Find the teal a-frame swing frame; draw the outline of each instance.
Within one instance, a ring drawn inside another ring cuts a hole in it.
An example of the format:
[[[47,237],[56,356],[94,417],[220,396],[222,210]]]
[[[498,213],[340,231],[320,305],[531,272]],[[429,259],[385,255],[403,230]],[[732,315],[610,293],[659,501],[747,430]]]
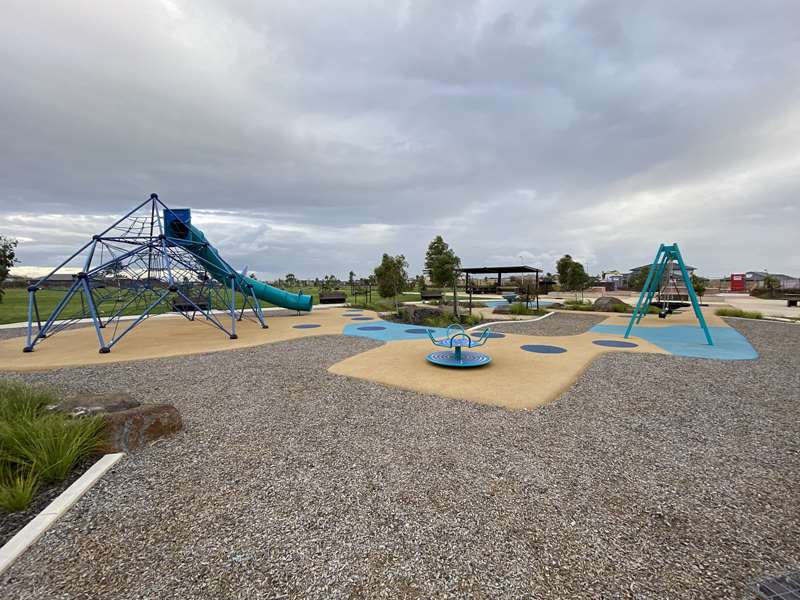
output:
[[[648,275],[626,330],[624,337],[629,338],[634,325],[639,323],[648,310],[655,294],[660,290],[662,280],[668,265],[674,261],[678,264],[696,317],[709,345],[714,345],[710,332],[700,308],[699,302],[677,243],[669,245],[661,243],[655,258],[650,267]]]

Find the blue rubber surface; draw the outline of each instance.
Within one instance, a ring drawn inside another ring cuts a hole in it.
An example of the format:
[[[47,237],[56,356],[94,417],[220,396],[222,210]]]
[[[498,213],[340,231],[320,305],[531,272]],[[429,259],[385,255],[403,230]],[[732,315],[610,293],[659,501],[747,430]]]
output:
[[[486,336],[487,339],[493,339],[506,338],[505,334],[490,331]],[[483,331],[477,331],[475,332],[469,332],[469,336],[470,335],[475,338],[479,338],[483,335]]]
[[[526,345],[522,345],[520,348],[525,351],[534,353],[551,354],[558,354],[568,352],[565,348],[556,346],[546,345],[528,344]]]
[[[626,348],[631,348],[638,347],[637,343],[619,340],[594,340],[592,343],[599,346],[609,347]]]
[[[461,356],[461,360],[456,360],[455,355],[452,351],[447,350],[443,351],[436,351],[429,354],[425,357],[428,361],[441,366],[463,368],[476,367],[483,366],[491,362],[491,357],[480,352],[462,351]]]
[[[297,324],[299,325],[294,325],[293,328],[300,329],[308,329],[321,327],[321,325],[319,324]]]
[[[343,334],[351,336],[364,337],[381,341],[411,340],[428,339],[427,329],[413,327],[409,324],[397,323],[376,319],[372,319],[372,325],[385,327],[381,330],[369,330],[363,331],[363,324],[349,324],[344,327]],[[446,328],[430,328],[435,338],[440,338],[446,335]]]
[[[709,347],[700,326],[675,325],[664,327],[634,327],[631,335],[645,340],[672,354],[680,356],[725,360],[750,360],[758,358],[758,354],[746,338],[733,328],[725,327],[710,327],[709,330],[715,345]],[[621,325],[600,325],[592,327],[591,332],[606,334],[624,335],[626,327]]]

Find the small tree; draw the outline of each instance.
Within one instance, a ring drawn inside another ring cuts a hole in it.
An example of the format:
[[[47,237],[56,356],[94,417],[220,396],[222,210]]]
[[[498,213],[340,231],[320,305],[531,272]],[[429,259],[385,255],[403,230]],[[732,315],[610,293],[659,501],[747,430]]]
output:
[[[338,286],[338,278],[333,275],[325,275],[320,287],[321,291],[328,291],[336,289]]]
[[[288,273],[285,277],[286,286],[291,288],[292,287],[296,287],[298,283],[296,276],[292,273]]]
[[[707,288],[708,280],[707,278],[700,277],[692,273],[690,277],[691,283],[694,290],[698,297],[702,298]]]
[[[590,278],[581,263],[573,261],[570,265],[567,275],[568,281],[567,280],[568,289],[577,291],[585,289],[589,285]]]
[[[764,289],[768,291],[771,298],[774,297],[775,291],[780,290],[780,282],[777,277],[771,275],[767,275],[764,279],[762,284]]]
[[[10,270],[13,265],[19,262],[16,258],[16,248],[18,244],[18,240],[0,236],[0,302],[1,304],[5,292],[2,287],[2,284],[8,276]]]
[[[628,285],[632,290],[641,291],[646,281],[649,274],[649,265],[636,272],[631,275],[628,279]]]
[[[422,275],[417,275],[415,278],[415,283],[414,285],[417,291],[422,292],[427,289],[427,285],[425,281],[425,277]]]
[[[408,264],[403,254],[392,257],[387,253],[383,254],[381,265],[375,268],[374,273],[379,293],[383,297],[394,297],[396,310],[399,310],[397,296],[406,285]]]
[[[442,287],[448,287],[452,286],[457,276],[457,270],[461,265],[461,260],[443,239],[442,236],[436,236],[430,243],[426,252],[425,267],[433,284]]]
[[[573,259],[569,254],[565,254],[562,258],[557,261],[556,267],[558,275],[559,284],[561,289],[565,290],[569,289],[569,274],[571,267],[574,263]]]

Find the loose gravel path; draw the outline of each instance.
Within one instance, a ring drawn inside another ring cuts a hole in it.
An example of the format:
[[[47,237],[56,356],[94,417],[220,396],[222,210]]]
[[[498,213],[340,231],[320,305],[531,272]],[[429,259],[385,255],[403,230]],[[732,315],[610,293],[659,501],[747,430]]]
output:
[[[596,361],[561,399],[533,412],[514,412],[432,397],[330,375],[326,366],[377,344],[364,338],[310,338],[233,352],[25,375],[28,380],[90,390],[129,389],[143,400],[174,402],[184,415],[186,431],[125,459],[9,571],[0,585],[2,598],[514,598],[738,598],[753,579],[800,564],[800,442],[797,431],[800,414],[800,326],[735,321],[762,355],[757,362],[723,362],[640,354],[609,353]]]

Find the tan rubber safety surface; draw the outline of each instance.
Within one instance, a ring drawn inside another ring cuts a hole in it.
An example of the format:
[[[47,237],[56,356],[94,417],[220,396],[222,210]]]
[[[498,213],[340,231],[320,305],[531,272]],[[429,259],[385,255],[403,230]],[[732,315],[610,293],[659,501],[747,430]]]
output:
[[[269,328],[264,330],[256,320],[246,319],[236,324],[238,339],[232,340],[222,331],[200,318],[192,322],[180,316],[151,318],[137,326],[106,354],[99,354],[99,343],[95,329],[91,326],[60,332],[36,345],[34,352],[22,353],[26,338],[12,338],[0,342],[0,371],[27,371],[119,362],[231,350],[310,336],[341,334],[344,326],[352,321],[342,315],[343,309],[325,309],[293,316],[266,317]],[[295,329],[294,325],[319,323],[320,327],[309,329]],[[230,330],[230,317],[217,315],[221,322]],[[102,332],[109,339],[112,333],[108,328]],[[375,317],[375,313],[364,311],[363,315]],[[131,322],[122,322],[119,332]]]
[[[639,347],[628,349],[620,349],[597,346],[591,341],[602,339],[617,339],[613,336],[591,333],[558,337],[532,336],[507,334],[503,339],[491,339],[479,349],[492,357],[492,362],[486,366],[471,368],[449,368],[434,365],[425,360],[425,356],[436,348],[428,340],[396,341],[349,358],[330,367],[329,372],[410,390],[512,409],[531,409],[553,400],[570,387],[596,356],[609,351],[667,353],[656,346],[638,338],[629,338]],[[526,344],[550,345],[565,348],[566,352],[558,354],[542,354],[523,351],[520,347]]]

